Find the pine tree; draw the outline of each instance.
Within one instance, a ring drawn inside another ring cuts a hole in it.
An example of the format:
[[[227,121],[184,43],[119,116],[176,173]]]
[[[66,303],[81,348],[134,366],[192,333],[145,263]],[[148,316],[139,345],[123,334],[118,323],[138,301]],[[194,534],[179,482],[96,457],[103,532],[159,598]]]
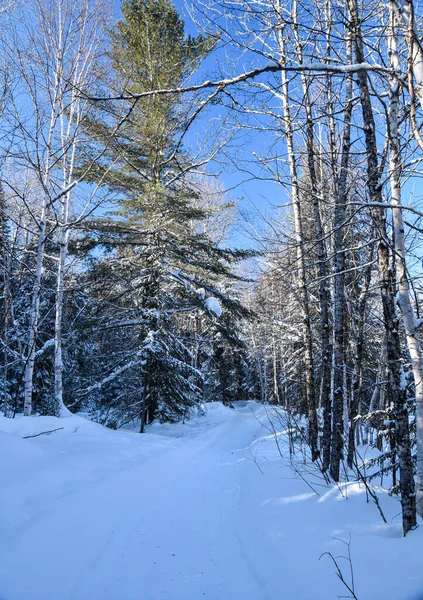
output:
[[[104,148],[103,161],[90,175],[92,181],[103,180],[104,185],[119,193],[121,198],[116,209],[106,217],[90,222],[91,232],[85,241],[86,246],[97,245],[100,231],[102,248],[110,251],[109,256],[101,256],[91,271],[91,281],[95,286],[101,272],[108,287],[97,290],[104,313],[122,335],[124,326],[126,343],[116,342],[120,351],[113,370],[107,369],[104,380],[109,384],[119,378],[119,389],[130,384],[134,390],[124,418],[141,416],[141,431],[156,418],[163,420],[176,420],[185,417],[202,396],[202,373],[193,363],[194,340],[186,336],[183,327],[183,315],[200,310],[213,319],[206,305],[207,297],[216,296],[226,310],[239,316],[244,313],[241,305],[220,292],[216,284],[222,279],[232,277],[232,265],[249,254],[220,247],[197,224],[210,215],[202,208],[198,190],[187,174],[191,167],[190,158],[183,150],[180,137],[186,129],[188,116],[177,97],[152,97],[135,104],[129,116],[117,131],[121,116],[113,113],[116,107],[111,102],[84,124],[92,139],[91,154]],[[119,22],[113,34],[111,59],[116,75],[116,85],[123,85],[133,93],[157,87],[177,85],[208,49],[209,42],[203,38],[184,37],[184,24],[168,0],[124,1],[122,9],[124,20]],[[131,321],[130,334],[127,326],[119,323]]]

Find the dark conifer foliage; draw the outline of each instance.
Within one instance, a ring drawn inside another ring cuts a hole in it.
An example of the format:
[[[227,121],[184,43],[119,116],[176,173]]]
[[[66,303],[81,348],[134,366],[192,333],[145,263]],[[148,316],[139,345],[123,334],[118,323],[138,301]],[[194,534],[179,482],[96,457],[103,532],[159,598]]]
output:
[[[187,111],[181,99],[152,97],[136,104],[127,116],[121,114],[125,109],[120,102],[114,114],[116,102],[96,110],[85,125],[91,138],[91,155],[104,149],[101,165],[90,172],[89,181],[101,183],[118,194],[116,209],[107,216],[85,222],[86,235],[79,247],[97,246],[101,255],[89,272],[87,281],[98,294],[97,329],[107,319],[107,328],[122,340],[112,369],[106,352],[101,352],[97,372],[105,373],[103,386],[117,386],[106,405],[108,411],[116,396],[124,396],[125,381],[130,381],[132,393],[126,396],[127,407],[123,408],[123,401],[112,411],[114,419],[141,418],[141,431],[156,418],[163,420],[178,420],[189,415],[190,408],[203,400],[203,373],[193,361],[196,341],[185,325],[191,314],[201,312],[204,319],[213,319],[205,304],[209,296],[219,298],[229,324],[246,313],[240,303],[221,293],[218,284],[234,277],[232,266],[252,253],[221,247],[200,228],[201,223],[210,213],[201,207],[201,192],[190,175],[196,164],[184,150],[182,137],[187,127]],[[124,2],[122,12],[125,20],[119,22],[113,32],[111,57],[117,85],[134,93],[159,87],[176,86],[206,53],[209,43],[205,38],[185,38],[183,24],[172,4],[162,0]]]
[[[179,96],[152,97],[136,103],[116,101],[94,102],[80,115],[81,140],[74,153],[75,172],[89,187],[111,199],[105,208],[78,222],[69,237],[69,265],[66,272],[62,325],[63,337],[63,402],[73,411],[84,409],[109,426],[118,427],[130,421],[139,422],[141,431],[155,419],[174,421],[188,417],[192,408],[204,402],[206,380],[221,368],[218,363],[207,374],[203,366],[207,343],[217,337],[219,347],[239,343],[239,322],[248,312],[235,297],[223,292],[228,281],[241,280],[235,274],[236,265],[252,253],[230,249],[209,235],[202,225],[213,213],[202,200],[202,186],[191,173],[198,166],[184,146],[192,105]],[[129,0],[122,3],[122,19],[111,28],[109,49],[98,66],[97,89],[109,97],[124,89],[132,93],[180,84],[199,64],[212,47],[211,38],[185,36],[183,21],[169,0]],[[25,275],[35,270],[37,235],[25,236],[24,229],[16,228],[15,249],[9,235],[8,218],[18,218],[2,194],[1,216],[2,280],[2,364],[8,397],[4,410],[12,415],[22,410],[25,363],[25,336],[34,281]],[[56,415],[53,363],[55,344],[54,308],[59,246],[58,231],[54,223],[56,206],[47,206],[35,355],[32,400],[34,412]],[[205,342],[192,325],[195,319],[211,324]],[[213,296],[223,309],[222,323],[206,302]]]

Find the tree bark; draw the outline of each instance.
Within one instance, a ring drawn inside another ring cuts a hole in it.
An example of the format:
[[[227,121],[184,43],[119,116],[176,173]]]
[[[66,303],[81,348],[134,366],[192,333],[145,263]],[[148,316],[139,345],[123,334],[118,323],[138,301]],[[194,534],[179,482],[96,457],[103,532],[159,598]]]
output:
[[[30,311],[26,361],[24,379],[24,415],[29,417],[32,413],[32,405],[33,383],[34,368],[36,352],[36,341],[38,329],[42,273],[46,235],[46,211],[47,213],[46,199],[43,203],[41,216],[39,224],[38,243],[35,272]]]
[[[333,312],[333,393],[332,416],[332,447],[330,459],[330,475],[334,481],[339,481],[340,471],[340,464],[342,459],[344,443],[343,436],[343,417],[345,341],[344,327],[345,319],[345,258],[344,241],[346,206],[348,199],[348,179],[351,139],[352,95],[352,75],[348,74],[346,80],[345,107],[342,142],[341,159],[335,201],[333,226],[334,232],[334,289]],[[347,46],[347,56],[348,64],[351,64],[352,54],[351,39],[348,35]]]
[[[311,325],[305,261],[303,224],[297,167],[294,149],[293,130],[289,102],[289,89],[286,71],[282,71],[282,99],[286,141],[291,182],[291,197],[293,209],[298,269],[298,293],[300,300],[303,319],[304,350],[305,364],[305,380],[308,421],[308,440],[313,461],[319,457],[318,440],[318,427],[314,378],[314,366]],[[279,20],[277,31],[281,65],[286,63],[286,59],[283,27],[284,22],[280,0],[278,0],[278,16]]]
[[[421,343],[417,331],[417,324],[413,306],[410,297],[409,281],[407,273],[403,218],[401,206],[401,158],[399,124],[399,112],[400,86],[397,77],[392,76],[390,83],[389,127],[390,162],[389,167],[389,174],[391,190],[391,201],[394,206],[392,210],[395,251],[395,262],[398,285],[398,304],[405,329],[407,345],[411,360],[415,388],[417,419],[417,471],[416,478],[417,510],[423,516],[423,422],[423,360]],[[390,60],[392,68],[397,71],[399,67],[399,62],[396,39],[397,34],[394,14],[391,15]],[[408,422],[408,414],[405,407],[402,418]],[[398,441],[400,453],[402,440]]]
[[[403,376],[401,360],[401,348],[395,304],[395,284],[390,266],[389,241],[387,236],[386,211],[383,207],[382,185],[378,162],[376,132],[367,73],[359,70],[357,77],[359,87],[365,136],[367,160],[367,184],[372,207],[371,212],[379,240],[377,251],[378,265],[384,324],[387,340],[387,359],[394,418],[395,417],[400,479],[403,530],[405,534],[416,525],[416,501],[414,489],[413,470],[406,398],[406,391],[403,384]],[[356,61],[364,62],[363,42],[357,4],[357,0],[349,0],[349,5],[353,31]]]
[[[350,429],[349,427],[347,465],[352,468],[354,464],[354,457],[356,445],[357,417],[361,400],[363,376],[362,375],[362,366],[364,354],[364,330],[368,292],[370,287],[372,270],[372,264],[374,253],[374,244],[371,244],[368,260],[368,264],[365,270],[364,279],[358,300],[358,311],[357,320],[355,328],[355,349],[351,396],[349,411]]]
[[[323,467],[324,471],[329,467],[331,438],[325,436],[330,428],[331,380],[330,322],[329,318],[331,301],[327,268],[327,254],[320,210],[320,193],[316,167],[315,139],[312,108],[309,90],[309,81],[303,72],[301,76],[306,117],[305,129],[307,160],[308,173],[312,200],[317,252],[317,271],[319,279],[319,298],[321,335],[320,333],[322,370],[321,403],[324,412],[323,416],[324,428],[322,439]],[[297,13],[295,1],[294,20],[294,27],[297,49],[297,56],[299,64],[303,64],[303,49],[298,30]]]

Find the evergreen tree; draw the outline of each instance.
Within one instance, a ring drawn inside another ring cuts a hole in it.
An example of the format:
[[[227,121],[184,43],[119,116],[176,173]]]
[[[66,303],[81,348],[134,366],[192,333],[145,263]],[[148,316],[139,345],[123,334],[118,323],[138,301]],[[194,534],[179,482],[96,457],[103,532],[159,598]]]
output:
[[[104,380],[107,385],[119,378],[124,388],[131,381],[134,393],[125,411],[125,419],[141,416],[141,430],[156,418],[163,420],[176,420],[187,415],[191,407],[202,399],[202,373],[193,363],[194,340],[184,334],[182,315],[200,310],[211,318],[215,317],[207,306],[207,297],[218,297],[227,312],[241,317],[244,312],[240,304],[219,291],[217,284],[222,278],[232,278],[232,265],[249,254],[220,247],[197,224],[210,215],[202,208],[198,190],[187,175],[193,166],[181,143],[189,119],[179,98],[154,96],[136,103],[129,116],[118,129],[122,116],[112,102],[84,123],[93,141],[87,155],[104,150],[102,162],[90,175],[92,181],[100,181],[120,194],[119,207],[106,217],[92,221],[84,247],[97,246],[99,236],[103,250],[109,250],[108,257],[101,255],[91,270],[91,283],[106,275],[107,289],[98,290],[103,316],[107,315],[122,335],[121,323],[131,321],[130,332],[125,324],[125,343],[117,342],[121,350],[112,371],[108,368]],[[183,23],[172,4],[166,0],[125,1],[122,8],[124,19],[118,23],[113,33],[111,59],[116,75],[117,84],[134,93],[151,89],[178,85],[206,52],[210,44],[203,38],[185,37]]]

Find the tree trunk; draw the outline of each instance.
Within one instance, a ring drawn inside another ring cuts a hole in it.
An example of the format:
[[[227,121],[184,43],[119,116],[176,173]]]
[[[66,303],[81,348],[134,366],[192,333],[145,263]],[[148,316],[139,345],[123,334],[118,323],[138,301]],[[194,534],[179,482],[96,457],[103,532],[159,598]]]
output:
[[[384,323],[387,341],[387,360],[390,386],[396,429],[396,440],[398,452],[403,527],[404,535],[416,524],[416,501],[414,489],[413,470],[406,398],[406,391],[403,385],[403,376],[401,358],[401,349],[395,305],[395,284],[390,266],[389,245],[386,227],[386,211],[383,207],[382,185],[378,162],[376,133],[367,75],[366,71],[358,71],[357,78],[359,87],[365,135],[367,160],[367,182],[370,199],[372,204],[371,212],[379,240],[377,254]],[[357,63],[364,62],[363,42],[356,0],[349,0],[350,12],[353,30]]]
[[[55,395],[55,401],[56,411],[59,416],[64,416],[69,413],[63,402],[63,368],[62,345],[62,331],[63,311],[64,289],[64,282],[65,268],[68,250],[68,230],[64,225],[60,232],[60,239],[59,241],[60,247],[56,293],[55,337],[54,375]]]
[[[357,417],[361,398],[363,377],[362,376],[362,368],[364,345],[364,330],[367,300],[368,293],[371,281],[372,267],[372,263],[374,252],[374,246],[372,243],[369,254],[368,264],[364,275],[364,279],[358,300],[358,310],[355,339],[355,348],[354,365],[352,381],[352,387],[349,411],[350,429],[349,427],[347,465],[351,468],[353,467],[356,442]]]
[[[47,210],[46,203],[44,199],[39,226],[38,242],[35,273],[29,320],[29,328],[27,350],[24,379],[24,416],[30,416],[32,412],[33,378],[36,353],[36,341],[38,328],[41,286],[45,244],[46,238],[46,214]]]
[[[319,280],[319,304],[320,308],[322,379],[321,392],[321,402],[324,413],[323,415],[324,427],[322,442],[323,462],[322,466],[325,471],[329,467],[330,447],[330,434],[327,438],[324,434],[330,432],[331,376],[330,326],[329,315],[331,302],[327,269],[327,255],[320,211],[320,194],[316,168],[315,140],[312,109],[310,98],[308,80],[303,72],[302,77],[303,99],[305,107],[306,117],[305,131],[306,137],[307,165],[310,182],[315,232],[316,236],[315,244],[317,248],[317,269]],[[296,9],[294,15],[294,28],[297,46],[297,55],[299,64],[303,63],[303,52],[297,25]]]
[[[296,160],[294,151],[293,130],[289,104],[289,92],[287,75],[286,71],[282,71],[282,99],[286,141],[291,182],[291,197],[293,209],[298,268],[298,291],[303,317],[306,397],[308,417],[308,440],[313,461],[319,457],[318,440],[318,428],[314,379],[314,367],[311,326],[305,262],[303,225]],[[278,39],[281,65],[286,62],[283,26],[284,22],[280,2],[277,3],[279,8]]]
[[[335,200],[333,228],[334,228],[334,288],[333,313],[333,393],[332,416],[332,449],[330,459],[330,473],[333,481],[339,481],[340,465],[342,459],[344,442],[343,437],[343,406],[344,388],[343,384],[345,352],[345,334],[344,330],[345,314],[344,306],[345,302],[345,260],[344,239],[346,207],[348,199],[348,175],[351,141],[352,91],[352,75],[348,74],[346,79],[345,106],[340,169]],[[350,35],[347,42],[347,59],[350,64],[352,57],[352,49]]]
[[[394,242],[395,246],[395,261],[398,284],[398,302],[406,334],[407,345],[411,359],[415,389],[417,417],[417,471],[416,478],[417,508],[423,517],[423,439],[422,433],[423,427],[423,360],[421,343],[417,331],[417,325],[413,307],[410,298],[410,294],[406,263],[403,216],[401,207],[401,163],[399,125],[399,110],[400,88],[399,83],[396,77],[392,77],[390,84],[389,126],[390,161],[389,170],[392,204]],[[397,51],[395,18],[392,14],[390,46],[391,67],[396,70],[399,68],[399,60]],[[405,406],[402,419],[408,421],[408,414]]]

